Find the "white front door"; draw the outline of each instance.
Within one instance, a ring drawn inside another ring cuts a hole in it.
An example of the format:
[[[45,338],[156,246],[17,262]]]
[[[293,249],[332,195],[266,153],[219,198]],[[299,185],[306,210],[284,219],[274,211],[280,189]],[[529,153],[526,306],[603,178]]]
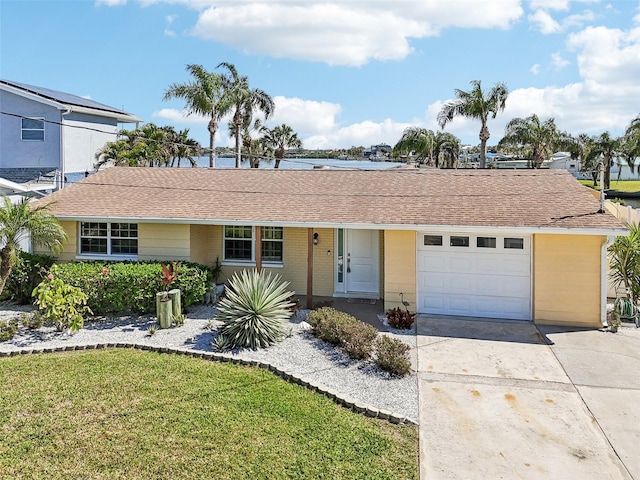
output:
[[[369,298],[378,298],[379,294],[379,230],[346,230],[339,229],[337,235],[338,248],[336,276],[336,293],[340,293]]]

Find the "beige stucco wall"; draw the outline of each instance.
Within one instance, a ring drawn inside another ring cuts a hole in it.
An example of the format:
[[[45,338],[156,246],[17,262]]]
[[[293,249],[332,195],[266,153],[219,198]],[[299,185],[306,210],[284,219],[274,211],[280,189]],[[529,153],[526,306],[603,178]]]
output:
[[[219,225],[190,225],[190,257],[191,261],[203,264],[209,266],[213,266],[217,256],[222,263],[223,254],[222,250],[223,234],[223,227]],[[219,280],[221,282],[226,280],[224,268],[222,274]]]
[[[61,225],[67,233],[68,239],[64,244],[63,249],[57,256],[59,262],[68,262],[75,259],[77,250],[77,242],[78,238],[77,233],[77,223],[73,221],[60,221]],[[51,251],[35,244],[33,250],[36,254],[52,255]]]
[[[138,226],[138,260],[190,260],[190,225],[186,224],[166,224],[140,223]]]
[[[535,324],[564,324],[576,326],[601,327],[601,249],[605,236],[558,235],[541,235],[533,235],[533,311]]]
[[[385,230],[384,235],[384,245],[385,249],[384,262],[384,310],[397,307],[403,307],[399,293],[403,292],[404,300],[411,304],[409,308],[412,312],[416,310],[416,231],[405,231]]]
[[[290,282],[289,289],[295,291],[296,295],[307,295],[307,254],[308,232],[306,228],[293,228],[285,227],[283,231],[283,266],[269,267],[263,265],[263,269],[279,275],[285,280]],[[319,296],[333,296],[334,241],[333,229],[315,229],[319,236],[319,244],[314,247],[313,284],[313,294]],[[223,279],[229,279],[234,272],[253,267],[225,265],[223,261]],[[222,230],[220,230],[220,241],[214,240],[211,244],[222,260]],[[331,250],[331,255],[327,255],[327,250]],[[214,262],[216,254],[212,254]]]

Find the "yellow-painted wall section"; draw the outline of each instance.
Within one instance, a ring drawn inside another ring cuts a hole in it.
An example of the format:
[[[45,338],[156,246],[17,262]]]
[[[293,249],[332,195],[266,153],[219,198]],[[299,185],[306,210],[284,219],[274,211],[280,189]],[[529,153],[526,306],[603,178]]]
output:
[[[293,228],[285,227],[283,231],[283,267],[273,267],[263,266],[263,270],[270,271],[281,276],[285,280],[290,282],[289,289],[295,291],[297,295],[306,295],[307,283],[307,254],[308,232],[306,228]],[[314,246],[313,285],[313,294],[319,296],[333,296],[334,236],[332,229],[315,229],[314,232],[318,233],[319,241],[318,245]],[[222,271],[225,278],[230,278],[235,271],[241,271],[247,268],[253,268],[253,264],[248,267],[223,265]],[[327,250],[331,250],[331,255],[327,255]]]
[[[601,236],[559,235],[538,234],[533,236],[533,288],[534,322],[540,324],[548,324],[596,327],[601,327],[600,313],[601,301],[601,247],[606,238]]]
[[[385,250],[384,259],[384,310],[397,307],[404,308],[399,294],[403,292],[404,300],[409,302],[411,311],[416,311],[416,231],[405,231],[385,230],[384,235],[384,246]]]
[[[138,260],[190,260],[190,225],[186,224],[168,224],[140,223],[138,226]]]
[[[73,221],[60,221],[61,225],[68,235],[68,240],[64,243],[62,251],[56,255],[59,262],[67,262],[72,261],[75,259],[77,252],[77,242],[78,238],[77,231],[77,222]],[[48,255],[53,255],[51,251],[42,247],[43,246],[34,245],[34,253]]]
[[[218,257],[221,263],[223,259],[222,241],[223,227],[218,225],[190,225],[190,256],[191,261],[203,264],[212,267]],[[221,277],[217,280],[220,282],[226,281],[225,268],[223,268]]]

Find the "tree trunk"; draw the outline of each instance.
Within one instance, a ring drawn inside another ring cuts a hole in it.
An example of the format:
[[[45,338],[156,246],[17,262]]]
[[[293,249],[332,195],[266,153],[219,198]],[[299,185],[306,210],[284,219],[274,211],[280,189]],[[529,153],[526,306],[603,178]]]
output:
[[[486,146],[487,142],[490,137],[489,131],[485,123],[483,122],[479,137],[481,142],[480,147],[480,161],[479,168],[486,168]]]
[[[210,168],[215,168],[215,149],[214,151],[215,134],[217,130],[217,123],[215,119],[211,118],[208,125],[208,129],[210,134],[209,151],[209,164]]]
[[[12,256],[12,249],[6,246],[0,250],[0,295],[4,289],[7,280],[12,270],[11,258]]]

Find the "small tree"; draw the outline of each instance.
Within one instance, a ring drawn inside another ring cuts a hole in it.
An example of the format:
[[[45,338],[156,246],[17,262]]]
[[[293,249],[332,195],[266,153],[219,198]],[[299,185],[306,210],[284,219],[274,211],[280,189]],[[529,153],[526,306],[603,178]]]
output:
[[[0,252],[0,292],[1,294],[13,268],[16,263],[21,241],[30,237],[33,243],[46,247],[56,253],[62,249],[64,243],[68,237],[65,231],[55,217],[48,213],[48,205],[30,206],[25,199],[17,204],[12,204],[9,198],[5,196],[3,200],[4,204],[0,211]]]
[[[628,224],[627,227],[630,232],[628,236],[619,236],[609,248],[610,258],[610,276],[613,281],[616,288],[623,287],[630,295],[634,306],[640,298],[640,226],[636,224]]]

